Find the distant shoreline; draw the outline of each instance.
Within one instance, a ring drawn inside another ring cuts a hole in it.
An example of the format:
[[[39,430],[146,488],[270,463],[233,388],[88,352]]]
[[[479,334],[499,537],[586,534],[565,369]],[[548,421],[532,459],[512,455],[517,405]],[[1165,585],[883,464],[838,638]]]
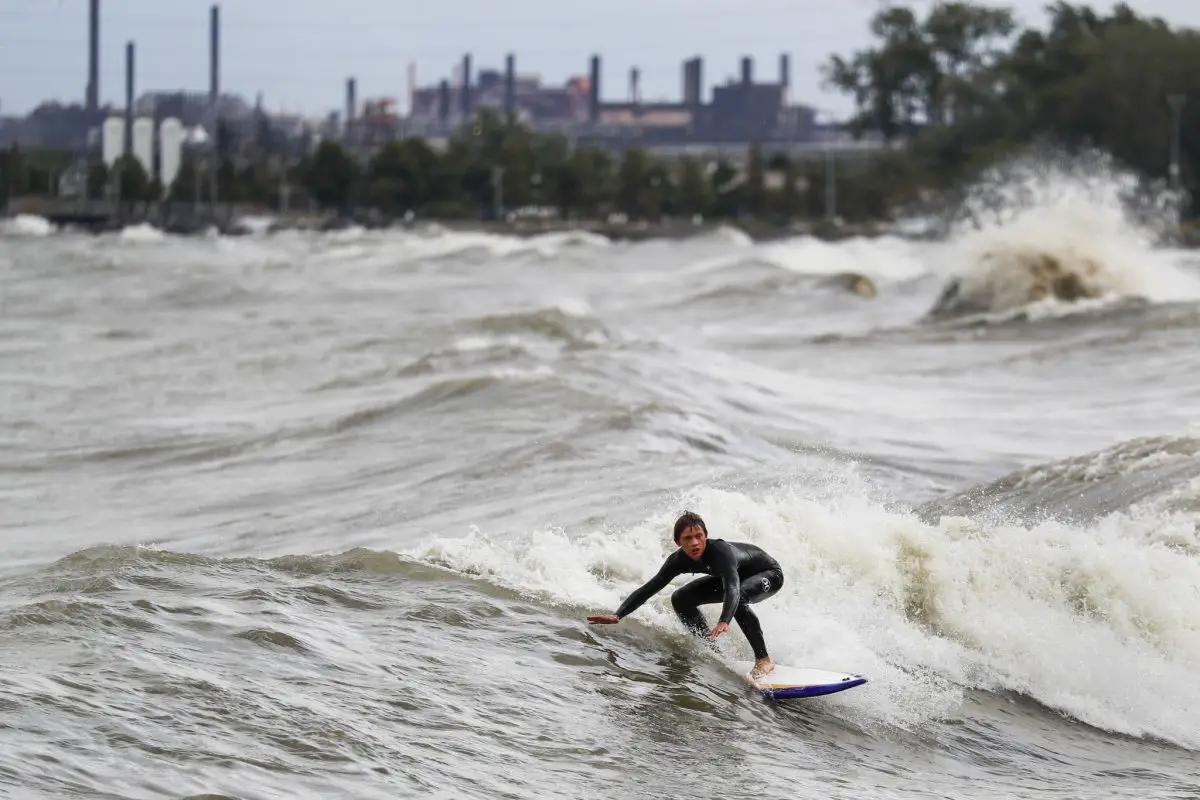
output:
[[[30,198],[12,202],[0,217],[11,219],[22,214],[42,218],[59,228],[69,228],[95,233],[113,232],[144,224],[173,235],[203,235],[215,227],[222,235],[246,235],[261,232],[302,231],[331,232],[359,227],[369,230],[423,230],[433,226],[464,233],[482,233],[528,238],[541,235],[578,233],[598,235],[614,241],[680,240],[712,234],[720,230],[737,230],[756,242],[776,241],[805,235],[830,241],[849,238],[888,235],[903,236],[893,225],[881,223],[835,223],[822,220],[781,223],[754,219],[732,220],[707,220],[697,223],[681,217],[654,222],[619,222],[598,220],[522,219],[504,221],[452,218],[393,219],[367,215],[345,217],[327,213],[298,211],[280,214],[262,208],[229,205],[217,207],[161,204],[129,214],[117,215],[108,204],[48,201],[44,198]]]
[[[780,223],[755,219],[708,220],[697,223],[689,219],[677,218],[653,222],[616,222],[600,220],[522,219],[506,221],[423,218],[411,220],[384,219],[373,215],[346,217],[327,213],[298,211],[281,214],[250,206],[195,207],[189,204],[169,209],[165,204],[152,207],[147,212],[118,216],[110,208],[50,201],[40,197],[11,202],[7,209],[0,210],[0,220],[25,215],[43,218],[56,227],[100,234],[145,224],[172,235],[189,236],[204,235],[215,227],[221,235],[234,236],[291,231],[332,232],[350,229],[427,231],[432,227],[463,233],[477,233],[528,238],[544,235],[575,233],[600,236],[615,242],[678,241],[711,235],[723,230],[740,232],[754,242],[764,243],[806,236],[828,242],[888,236],[913,241],[933,241],[943,238],[936,233],[902,229],[899,224],[884,221],[848,223],[809,220]],[[1200,223],[1184,222],[1161,245],[1187,249],[1200,249]]]

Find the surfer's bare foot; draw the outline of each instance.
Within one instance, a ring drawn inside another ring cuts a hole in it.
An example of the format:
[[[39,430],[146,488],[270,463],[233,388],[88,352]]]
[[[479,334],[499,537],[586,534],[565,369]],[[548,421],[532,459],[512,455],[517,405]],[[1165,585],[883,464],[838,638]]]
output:
[[[770,657],[757,660],[751,674],[751,678],[758,679],[768,674],[773,670],[775,665]]]

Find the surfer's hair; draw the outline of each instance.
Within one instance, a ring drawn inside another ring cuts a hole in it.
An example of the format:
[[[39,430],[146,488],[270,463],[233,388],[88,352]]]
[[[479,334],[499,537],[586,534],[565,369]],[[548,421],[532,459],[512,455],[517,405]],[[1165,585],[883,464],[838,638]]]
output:
[[[673,536],[675,543],[678,544],[682,533],[687,529],[694,526],[699,527],[704,530],[706,535],[708,533],[706,525],[702,518],[697,514],[691,511],[686,511],[675,521]]]

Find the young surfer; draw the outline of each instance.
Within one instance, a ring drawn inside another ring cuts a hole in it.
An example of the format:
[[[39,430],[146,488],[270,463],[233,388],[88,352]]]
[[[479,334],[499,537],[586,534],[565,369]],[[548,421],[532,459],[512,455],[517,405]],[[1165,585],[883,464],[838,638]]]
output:
[[[680,548],[667,557],[657,574],[627,597],[614,614],[591,615],[586,619],[593,624],[614,624],[634,611],[661,590],[674,578],[685,573],[706,573],[678,589],[671,596],[672,607],[685,626],[695,634],[713,639],[728,631],[730,619],[736,620],[753,650],[756,661],[751,676],[756,679],[768,673],[775,667],[765,645],[760,621],[749,606],[777,594],[784,581],[782,570],[778,562],[759,547],[752,544],[709,539],[706,525],[699,515],[686,511],[675,523],[673,537]],[[706,621],[697,606],[723,602],[718,623],[706,634]]]

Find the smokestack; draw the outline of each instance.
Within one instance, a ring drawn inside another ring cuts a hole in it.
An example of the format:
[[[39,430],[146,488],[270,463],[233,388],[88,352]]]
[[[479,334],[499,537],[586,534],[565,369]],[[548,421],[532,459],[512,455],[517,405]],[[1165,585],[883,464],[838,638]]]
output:
[[[743,86],[749,87],[753,82],[752,69],[752,59],[749,57],[743,57],[741,61],[741,78]]]
[[[589,96],[589,121],[593,124],[597,124],[599,120],[600,100],[601,63],[598,54],[591,57],[590,71]]]
[[[210,103],[212,108],[216,108],[220,89],[219,79],[220,75],[220,9],[219,5],[213,5],[210,10]]]
[[[639,89],[640,71],[636,66],[630,69],[630,95],[629,99],[631,103],[636,103],[640,102]]]
[[[417,68],[415,62],[409,62],[408,69],[408,95],[407,114],[411,117],[414,112],[415,98],[417,75]]]
[[[685,106],[694,108],[702,104],[702,59],[697,56],[684,63],[684,93],[683,102]]]
[[[790,62],[789,55],[785,53],[780,55],[780,84],[784,90],[790,89]]]
[[[506,64],[504,94],[504,106],[507,115],[511,117],[515,112],[515,56],[509,53],[506,58]]]
[[[352,77],[347,79],[346,86],[346,119],[347,125],[353,122],[356,117],[357,106],[356,97],[356,79]]]
[[[438,118],[440,123],[444,126],[448,123],[450,108],[450,85],[448,80],[442,79],[439,85],[438,104]]]
[[[471,118],[472,106],[471,87],[472,83],[471,66],[471,55],[468,53],[463,56],[462,63],[461,89],[460,100],[460,111],[464,120]]]
[[[128,41],[126,47],[126,93],[125,124],[123,146],[123,154],[127,156],[132,155],[132,139],[134,115],[133,111],[135,87],[135,45],[133,41]]]
[[[100,0],[90,0],[89,9],[89,45],[88,78],[86,97],[86,106],[89,113],[94,113],[98,111],[99,103],[99,38],[100,16]]]

